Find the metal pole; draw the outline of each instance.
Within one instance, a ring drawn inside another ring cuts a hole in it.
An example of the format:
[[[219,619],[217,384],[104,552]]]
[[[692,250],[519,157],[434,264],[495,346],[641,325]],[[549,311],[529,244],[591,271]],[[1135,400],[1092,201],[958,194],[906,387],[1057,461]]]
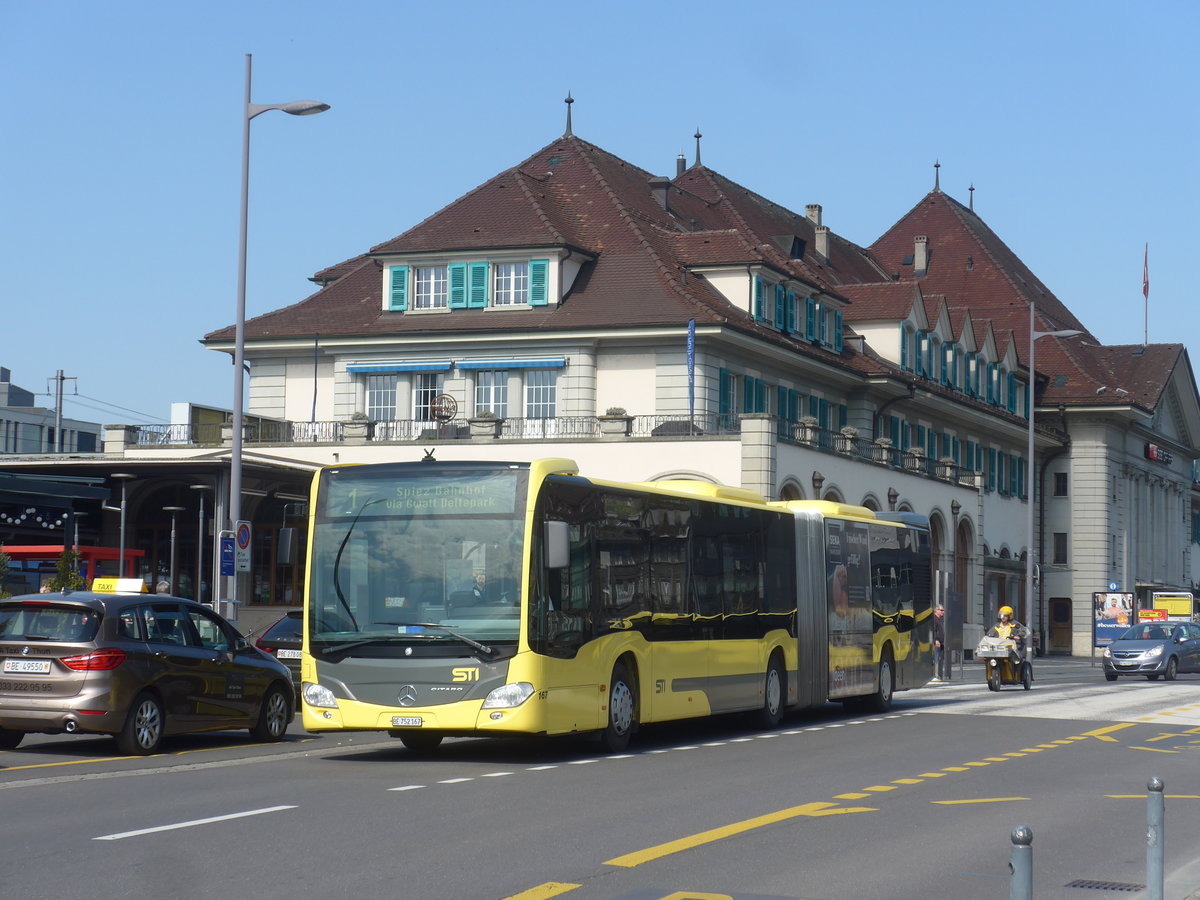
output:
[[[243,400],[244,386],[244,346],[246,290],[248,213],[248,193],[250,153],[251,92],[251,54],[246,54],[240,205],[240,223],[235,335],[233,406],[232,411],[233,429],[230,460],[230,484],[228,518],[228,527],[233,530],[241,514],[242,458],[244,414]],[[231,578],[226,595],[236,603],[238,579],[236,572]]]
[[[1013,829],[1011,835],[1012,846],[1010,860],[1010,900],[1032,900],[1033,896],[1032,886],[1033,876],[1032,841],[1033,837],[1031,828],[1025,824]]]
[[[203,602],[203,566],[205,521],[204,516],[204,494],[202,490],[200,494],[197,537],[197,554],[195,599],[199,602]]]
[[[1146,841],[1146,900],[1163,900],[1164,892],[1164,830],[1165,820],[1164,783],[1161,778],[1151,777],[1147,783],[1147,803],[1146,810],[1147,818]]]
[[[120,507],[119,563],[119,573],[118,577],[124,578],[126,574],[125,556],[126,540],[126,515],[127,505],[126,482],[122,480],[122,495]]]
[[[170,559],[169,576],[172,594],[178,595],[177,551],[177,514],[187,510],[182,506],[166,506],[162,509],[171,513]]]
[[[1034,472],[1034,419],[1036,375],[1035,358],[1035,349],[1037,337],[1035,329],[1035,303],[1031,300],[1029,306],[1029,381],[1027,391],[1027,423],[1028,427],[1027,444],[1026,479],[1027,547],[1025,579],[1026,583],[1026,643],[1025,652],[1027,659],[1030,654],[1031,637],[1032,633],[1029,627],[1034,621],[1034,499],[1035,495]],[[1040,609],[1036,621],[1041,622]]]
[[[64,374],[62,369],[56,371],[56,400],[55,451],[61,454],[63,450],[62,427],[63,413],[62,409],[63,397],[63,388]]]

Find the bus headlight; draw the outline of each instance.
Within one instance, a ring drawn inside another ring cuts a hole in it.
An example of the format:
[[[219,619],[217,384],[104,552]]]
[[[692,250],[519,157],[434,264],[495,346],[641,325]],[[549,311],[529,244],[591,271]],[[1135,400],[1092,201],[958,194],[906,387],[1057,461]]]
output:
[[[525,702],[534,692],[533,684],[524,682],[507,684],[493,690],[489,693],[482,706],[483,709],[511,708],[519,706]]]
[[[339,707],[337,701],[331,690],[320,684],[305,682],[303,686],[302,693],[305,703],[312,707],[333,708]]]

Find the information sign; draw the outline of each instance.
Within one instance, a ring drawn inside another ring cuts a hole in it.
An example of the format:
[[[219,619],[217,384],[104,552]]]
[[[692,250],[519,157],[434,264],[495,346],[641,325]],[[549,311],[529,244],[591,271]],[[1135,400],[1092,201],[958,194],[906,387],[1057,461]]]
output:
[[[221,576],[231,576],[235,574],[235,543],[233,535],[225,531],[220,537],[220,572]]]

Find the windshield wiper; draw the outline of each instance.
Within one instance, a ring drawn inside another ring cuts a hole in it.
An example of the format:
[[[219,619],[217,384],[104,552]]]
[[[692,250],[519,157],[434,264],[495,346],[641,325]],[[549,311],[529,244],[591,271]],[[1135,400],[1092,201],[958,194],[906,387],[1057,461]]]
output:
[[[402,635],[391,635],[384,637],[379,637],[357,640],[322,648],[320,652],[324,655],[328,655],[362,646],[378,643],[388,643],[393,641],[397,637],[402,637]]]
[[[434,628],[441,629],[451,636],[474,648],[487,655],[494,655],[496,651],[491,647],[456,632],[447,626],[439,623],[415,622],[382,622],[377,624],[406,625],[416,627]]]
[[[334,563],[333,580],[336,596],[356,629],[358,628],[357,620],[346,599],[340,585],[340,565],[343,554],[349,540],[358,522],[366,508],[376,503],[383,502],[384,497],[365,501],[356,514],[339,545]]]

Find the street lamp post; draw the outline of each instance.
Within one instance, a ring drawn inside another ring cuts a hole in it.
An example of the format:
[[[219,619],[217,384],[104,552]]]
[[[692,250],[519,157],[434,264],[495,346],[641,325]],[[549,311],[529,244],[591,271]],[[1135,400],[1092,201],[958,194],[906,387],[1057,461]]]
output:
[[[186,510],[184,506],[164,506],[162,510],[171,513],[170,555],[169,572],[171,594],[177,594],[176,550],[177,546],[177,514]]]
[[[194,599],[198,602],[203,602],[204,543],[205,531],[205,491],[210,489],[210,485],[200,484],[194,484],[189,487],[199,493],[199,505],[197,539],[196,585],[194,595]]]
[[[317,101],[296,101],[284,104],[260,105],[251,103],[251,54],[246,54],[244,116],[243,130],[239,249],[234,364],[234,390],[232,416],[233,429],[230,462],[231,467],[229,509],[229,528],[234,529],[241,515],[242,454],[244,415],[243,401],[244,385],[244,345],[246,292],[250,127],[251,120],[264,112],[280,110],[291,115],[303,116],[320,113],[329,109],[330,105]],[[234,574],[229,596],[232,601],[237,602],[237,575]]]
[[[126,526],[127,504],[127,482],[137,477],[128,473],[112,473],[109,478],[121,480],[120,522],[119,529],[119,552],[118,577],[122,578],[126,577]]]
[[[1025,578],[1026,584],[1025,596],[1028,607],[1027,613],[1032,617],[1034,602],[1034,509],[1035,495],[1034,472],[1035,396],[1036,375],[1035,360],[1035,342],[1042,337],[1071,337],[1083,334],[1080,330],[1068,329],[1043,332],[1035,329],[1035,303],[1031,300],[1029,306],[1029,383],[1028,387],[1026,485],[1027,495],[1027,545]],[[1032,637],[1027,635],[1027,655]],[[1027,634],[1031,636],[1031,631],[1027,628]]]

